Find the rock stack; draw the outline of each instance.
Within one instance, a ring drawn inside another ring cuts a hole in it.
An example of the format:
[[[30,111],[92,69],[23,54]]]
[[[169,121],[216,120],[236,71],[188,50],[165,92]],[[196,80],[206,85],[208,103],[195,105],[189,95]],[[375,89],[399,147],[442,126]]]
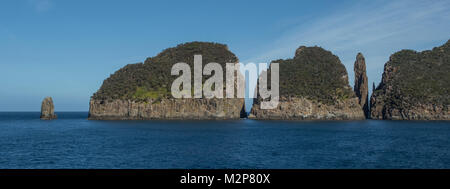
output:
[[[359,103],[363,110],[365,117],[368,118],[369,116],[368,95],[368,79],[366,73],[366,67],[365,60],[364,56],[360,53],[358,53],[356,57],[356,60],[354,64],[355,81],[354,86],[354,91],[359,100]]]
[[[40,118],[43,120],[50,120],[58,118],[54,112],[54,106],[53,101],[51,97],[47,97],[43,100],[41,108],[41,114]]]

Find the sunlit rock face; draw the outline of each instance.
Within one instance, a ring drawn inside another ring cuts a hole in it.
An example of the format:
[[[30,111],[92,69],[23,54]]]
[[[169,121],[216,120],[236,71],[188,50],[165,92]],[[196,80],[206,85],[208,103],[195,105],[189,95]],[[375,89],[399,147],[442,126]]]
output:
[[[41,107],[41,114],[40,118],[43,120],[50,120],[58,118],[54,112],[54,106],[53,101],[51,97],[46,97],[43,101]]]

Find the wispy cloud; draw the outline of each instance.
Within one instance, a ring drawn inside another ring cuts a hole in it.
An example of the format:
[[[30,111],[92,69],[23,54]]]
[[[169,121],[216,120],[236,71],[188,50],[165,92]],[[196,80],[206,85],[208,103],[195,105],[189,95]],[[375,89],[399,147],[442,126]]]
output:
[[[54,7],[54,5],[53,1],[49,0],[29,0],[30,5],[34,8],[35,11],[40,12],[44,12],[48,11]]]
[[[421,50],[421,48],[430,48],[429,45],[440,41],[442,43],[446,41],[450,36],[450,1],[418,0],[401,0],[399,1],[369,1],[361,2],[344,10],[340,10],[320,18],[317,18],[305,23],[298,24],[282,34],[279,38],[263,47],[260,54],[243,62],[268,62],[273,59],[292,57],[296,48],[302,45],[310,46],[315,45],[321,46],[331,51],[335,54],[339,56],[349,71],[351,82],[353,77],[353,63],[357,52],[361,51],[365,54],[368,67],[369,79],[378,83],[385,62],[387,61],[391,53],[406,48]]]

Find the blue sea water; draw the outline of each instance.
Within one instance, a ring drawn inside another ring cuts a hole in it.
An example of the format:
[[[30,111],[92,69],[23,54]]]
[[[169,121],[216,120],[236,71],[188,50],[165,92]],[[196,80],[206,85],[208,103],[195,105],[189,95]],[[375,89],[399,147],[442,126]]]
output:
[[[358,121],[264,121],[246,120],[224,121],[95,121],[87,120],[87,113],[58,113],[59,119],[50,121],[40,121],[38,112],[3,113],[0,116],[0,168],[189,168],[288,168],[411,168],[450,168],[450,122],[378,121],[374,120]]]

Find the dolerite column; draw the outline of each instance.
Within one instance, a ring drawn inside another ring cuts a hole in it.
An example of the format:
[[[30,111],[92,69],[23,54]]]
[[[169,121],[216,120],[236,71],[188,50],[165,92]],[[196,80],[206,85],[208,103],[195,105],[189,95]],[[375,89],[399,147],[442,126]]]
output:
[[[356,60],[354,66],[355,78],[354,91],[356,95],[359,99],[359,103],[360,105],[363,109],[365,117],[367,118],[369,117],[368,96],[368,79],[366,73],[366,67],[365,60],[364,56],[360,53],[358,53],[356,57]]]

